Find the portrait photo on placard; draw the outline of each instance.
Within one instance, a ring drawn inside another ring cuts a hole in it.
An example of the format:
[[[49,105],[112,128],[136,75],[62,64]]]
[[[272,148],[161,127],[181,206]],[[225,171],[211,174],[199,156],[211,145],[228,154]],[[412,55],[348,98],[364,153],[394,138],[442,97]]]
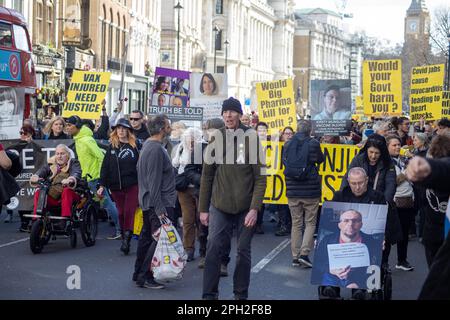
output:
[[[316,121],[327,120],[350,120],[351,118],[352,107],[351,92],[351,84],[350,80],[311,80],[311,99],[310,103],[311,109],[311,119]]]
[[[191,99],[210,98],[226,98],[228,94],[227,76],[224,74],[197,73],[196,73],[192,73],[191,76],[190,90],[191,92]]]
[[[171,97],[170,95],[159,93],[155,93],[154,95],[153,93],[152,105],[155,106],[161,106],[159,107],[165,106],[169,106]]]
[[[388,207],[383,205],[330,202],[325,202],[322,207],[319,229],[314,254],[314,261],[311,279],[311,284],[356,289],[376,289],[373,287],[369,288],[369,282],[379,288],[379,279],[372,279],[371,276],[378,277],[381,267],[382,251]]]
[[[177,96],[171,96],[170,99],[170,106],[179,107],[186,107],[187,103],[187,97]]]
[[[173,78],[171,84],[171,92],[173,95],[184,96],[188,96],[189,94],[189,79],[179,78]]]
[[[169,94],[171,93],[171,82],[172,78],[167,76],[158,76],[156,79],[153,92]]]

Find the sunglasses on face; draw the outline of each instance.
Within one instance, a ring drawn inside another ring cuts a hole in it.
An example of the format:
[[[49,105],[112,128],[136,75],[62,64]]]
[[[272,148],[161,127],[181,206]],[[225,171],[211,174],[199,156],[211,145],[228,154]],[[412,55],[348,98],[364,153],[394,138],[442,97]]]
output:
[[[143,118],[130,118],[130,121],[138,121],[142,119]]]

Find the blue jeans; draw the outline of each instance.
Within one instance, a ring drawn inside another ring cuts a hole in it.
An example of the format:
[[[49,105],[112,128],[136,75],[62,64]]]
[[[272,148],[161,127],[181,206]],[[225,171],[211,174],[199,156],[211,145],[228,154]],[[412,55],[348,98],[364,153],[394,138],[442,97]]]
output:
[[[101,206],[105,209],[107,210],[108,214],[111,218],[115,224],[116,232],[120,232],[121,230],[121,226],[119,225],[118,214],[117,208],[110,197],[109,193],[105,190],[103,194],[104,198],[101,202]],[[90,189],[95,195],[97,191],[97,189],[98,179],[96,179],[89,182],[88,183]]]

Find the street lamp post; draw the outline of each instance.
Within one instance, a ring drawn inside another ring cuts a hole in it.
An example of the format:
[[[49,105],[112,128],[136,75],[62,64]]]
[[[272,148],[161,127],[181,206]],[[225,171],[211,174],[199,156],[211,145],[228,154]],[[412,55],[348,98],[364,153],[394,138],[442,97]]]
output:
[[[217,37],[220,30],[218,26],[215,26],[213,30],[215,33],[214,50],[214,69],[213,73],[216,73],[216,64],[217,48]]]
[[[228,55],[228,45],[231,43],[227,40],[226,39],[224,43],[225,47],[225,73],[227,73],[227,69]]]
[[[180,51],[180,10],[183,9],[183,8],[179,1],[178,1],[177,5],[173,8],[177,10],[178,14],[177,37],[177,70],[179,70]]]

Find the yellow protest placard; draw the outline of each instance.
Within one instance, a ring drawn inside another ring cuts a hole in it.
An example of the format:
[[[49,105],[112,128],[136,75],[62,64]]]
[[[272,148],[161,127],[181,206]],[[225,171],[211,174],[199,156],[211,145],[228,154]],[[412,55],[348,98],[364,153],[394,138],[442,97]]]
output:
[[[322,176],[322,203],[325,201],[332,201],[334,194],[334,192],[340,190],[342,180],[347,172],[349,164],[358,153],[360,149],[356,146],[351,145],[329,144],[320,144],[325,157],[325,161],[320,166],[319,174]]]
[[[402,67],[401,60],[397,59],[398,60],[371,60],[364,61],[363,68],[363,96],[364,114],[369,117],[374,116],[400,116],[402,113]]]
[[[441,118],[450,118],[450,91],[443,91],[442,97],[443,95],[442,102],[442,113]]]
[[[352,119],[356,121],[367,121],[368,119],[368,117],[364,115],[363,98],[362,96],[356,96],[355,99],[355,112],[356,113],[352,114]]]
[[[266,163],[267,185],[266,192],[264,198],[264,203],[271,204],[289,204],[286,196],[286,186],[284,174],[284,167],[281,160],[282,150],[284,143],[280,142],[276,143],[269,141],[262,141],[263,148],[265,148],[266,152]]]
[[[90,119],[95,120],[101,118],[102,107],[101,103],[105,98],[109,85],[111,73],[107,72],[88,72],[75,70],[73,73],[67,96],[67,101],[64,106],[62,114],[63,117],[67,118],[73,115],[77,115],[82,119]]]
[[[410,112],[412,121],[419,121],[422,117],[426,120],[436,120],[441,119],[442,113],[442,102],[441,102],[444,83],[445,64],[439,64],[413,68],[411,74]]]
[[[257,95],[259,120],[268,124],[269,130],[269,134],[274,134],[272,133],[282,131],[285,127],[290,126],[296,130],[297,125],[296,108],[294,96],[293,85],[292,79],[291,79],[259,83],[256,84],[256,91]]]
[[[335,192],[340,190],[343,178],[347,172],[348,167],[353,159],[358,153],[360,149],[356,146],[351,145],[331,144],[321,144],[321,149],[324,154],[325,160],[319,167],[319,173],[322,178],[322,199],[321,204],[325,201],[331,201]],[[281,156],[283,147],[283,143],[274,143],[270,142],[262,142],[263,146],[266,150],[267,178],[267,187],[264,199],[264,203],[269,204],[287,204],[288,200],[286,196],[286,185],[284,173],[284,167],[282,163]]]

